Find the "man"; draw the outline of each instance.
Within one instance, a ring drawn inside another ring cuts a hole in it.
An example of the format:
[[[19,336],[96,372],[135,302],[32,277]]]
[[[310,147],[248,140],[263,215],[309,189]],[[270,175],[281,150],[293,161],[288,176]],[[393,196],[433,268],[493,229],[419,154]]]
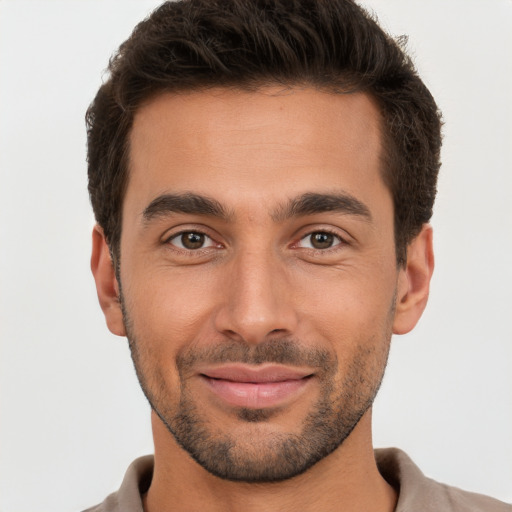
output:
[[[433,266],[431,218],[439,166],[440,116],[436,104],[401,49],[352,1],[192,1],[164,4],[137,28],[110,64],[110,78],[101,88],[88,112],[89,192],[98,224],[93,233],[92,271],[109,330],[128,339],[138,378],[151,406],[155,456],[137,460],[128,471],[121,489],[93,510],[299,510],[303,511],[510,510],[506,504],[438,484],[424,477],[405,454],[397,450],[372,451],[371,408],[384,372],[392,333],[403,334],[414,328],[426,305]]]

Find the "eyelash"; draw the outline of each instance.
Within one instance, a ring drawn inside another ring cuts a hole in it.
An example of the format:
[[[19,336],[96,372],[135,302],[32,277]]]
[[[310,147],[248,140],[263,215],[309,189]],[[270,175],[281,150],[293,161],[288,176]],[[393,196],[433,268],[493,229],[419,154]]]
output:
[[[191,257],[198,256],[211,252],[211,249],[224,247],[204,231],[200,229],[188,229],[172,234],[163,241],[170,249],[183,255],[186,255]],[[338,233],[333,230],[325,228],[313,230],[308,232],[291,245],[292,248],[314,252],[315,255],[326,255],[331,253],[340,249],[348,244],[347,240]],[[184,247],[180,247],[172,243],[172,241],[187,234],[195,234],[205,237],[209,242],[208,247],[201,247],[194,249]],[[311,237],[316,234],[327,234],[335,238],[335,244],[326,248],[304,247],[300,247],[301,242]]]
[[[193,256],[199,255],[203,254],[213,248],[221,246],[221,244],[216,242],[212,237],[203,231],[199,229],[187,229],[189,230],[184,230],[177,233],[174,233],[165,239],[164,242],[167,245],[173,250],[182,254]],[[210,245],[206,247],[200,247],[196,249],[192,249],[184,247],[179,247],[172,243],[173,239],[178,239],[187,234],[192,234],[199,235],[204,237],[208,240]]]
[[[339,250],[341,247],[339,246],[344,246],[348,244],[347,240],[338,233],[333,230],[327,228],[315,229],[317,230],[310,231],[300,238],[299,241],[293,244],[295,246],[299,249],[303,249],[316,252],[314,254],[324,254]],[[312,247],[308,248],[300,247],[298,246],[302,241],[311,237],[317,234],[326,234],[330,235],[336,239],[337,243],[327,248],[321,249]]]

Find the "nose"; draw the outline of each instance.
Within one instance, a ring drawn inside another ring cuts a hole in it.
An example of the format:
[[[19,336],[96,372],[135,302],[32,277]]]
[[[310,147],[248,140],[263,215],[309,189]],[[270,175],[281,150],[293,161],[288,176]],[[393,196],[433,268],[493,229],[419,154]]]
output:
[[[217,331],[234,340],[254,344],[262,342],[275,336],[283,337],[290,336],[296,329],[298,321],[296,312],[293,305],[293,296],[289,279],[282,263],[268,251],[259,253],[246,253],[236,257],[230,266],[226,286],[221,293],[223,299],[214,319]]]

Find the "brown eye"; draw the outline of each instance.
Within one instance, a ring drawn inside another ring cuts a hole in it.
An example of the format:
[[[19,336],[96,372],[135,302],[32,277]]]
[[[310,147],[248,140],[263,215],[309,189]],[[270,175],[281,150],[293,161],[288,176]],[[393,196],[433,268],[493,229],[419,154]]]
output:
[[[311,233],[301,239],[299,246],[303,248],[307,248],[311,249],[322,250],[329,249],[339,244],[343,241],[339,237],[333,234],[328,232],[324,232],[320,231]]]
[[[183,233],[181,236],[181,241],[184,247],[188,249],[197,249],[201,248],[204,244],[205,237],[204,234],[191,232],[192,233]]]
[[[329,248],[333,245],[334,239],[334,235],[329,233],[321,232],[319,233],[313,233],[311,236],[311,244],[314,248],[319,249],[325,249]]]
[[[176,235],[169,239],[168,242],[169,243],[180,249],[190,250],[194,250],[203,249],[208,247],[212,247],[214,244],[213,240],[208,236],[203,233],[199,232],[190,231],[188,232],[183,232]]]

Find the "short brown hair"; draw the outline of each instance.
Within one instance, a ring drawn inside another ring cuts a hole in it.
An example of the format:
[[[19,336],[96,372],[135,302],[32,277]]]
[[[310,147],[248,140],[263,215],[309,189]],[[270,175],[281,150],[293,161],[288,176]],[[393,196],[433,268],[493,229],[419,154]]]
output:
[[[437,174],[440,166],[441,122],[440,114],[432,96],[417,74],[411,61],[398,42],[389,37],[369,14],[351,0],[184,0],[164,3],[136,27],[129,39],[122,44],[109,63],[109,78],[100,88],[87,112],[89,193],[97,222],[102,227],[114,257],[118,260],[122,218],[122,205],[128,179],[129,135],[135,113],[142,102],[161,92],[200,90],[213,87],[239,88],[252,90],[271,84],[309,86],[336,93],[359,91],[368,93],[379,105],[382,116],[384,156],[383,177],[393,196],[396,253],[399,265],[405,262],[407,246],[431,217],[436,191]]]

